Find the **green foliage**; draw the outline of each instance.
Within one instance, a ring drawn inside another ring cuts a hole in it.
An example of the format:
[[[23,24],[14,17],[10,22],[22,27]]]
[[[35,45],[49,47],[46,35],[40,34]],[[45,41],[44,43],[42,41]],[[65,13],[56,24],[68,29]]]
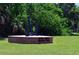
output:
[[[27,23],[28,16],[30,16],[33,28],[33,31],[35,31],[36,27],[34,26],[38,24],[39,29],[38,30],[39,34],[48,35],[69,35],[71,31],[69,25],[68,26],[69,19],[68,18],[63,16],[63,14],[65,14],[65,10],[63,13],[63,9],[62,8],[59,8],[59,6],[54,5],[56,4],[46,3],[45,4],[39,3],[31,3],[29,4],[7,4],[6,9],[7,12],[10,17],[11,21],[10,19],[10,26],[11,24],[12,28],[10,28],[12,31],[11,35],[13,33],[15,32],[17,34],[22,33],[20,34],[24,34],[25,30],[25,25],[26,27]],[[66,13],[66,15],[68,15],[71,9],[72,11],[72,8],[70,8],[74,5],[71,4],[71,5],[69,3],[69,5],[66,6],[68,6],[70,5],[70,6],[71,7],[68,7],[68,13]],[[66,4],[63,6],[64,5],[60,6],[65,8],[64,9],[67,8],[65,6],[67,5]],[[14,30],[15,28],[17,29],[13,32],[13,28]],[[68,17],[70,17],[69,15]]]
[[[25,26],[27,21],[27,14],[26,9],[27,11],[27,5],[25,4],[12,4],[8,7],[9,9],[9,13],[12,18],[11,23],[11,24],[13,27],[14,29],[14,25],[15,27],[16,25],[18,30],[16,31],[20,30],[24,33],[25,30],[24,29]],[[20,33],[19,31],[17,34]]]
[[[56,5],[58,6],[62,9],[63,13],[63,15],[66,19],[67,17],[69,24],[68,22],[68,27],[71,28],[72,31],[75,32],[79,32],[79,19],[78,21],[79,17],[79,7],[76,6],[75,3],[62,3],[60,4],[60,3]]]
[[[32,8],[31,17],[33,23],[34,21],[34,24],[37,23],[39,24],[39,29],[40,27],[39,33],[45,35],[63,35],[62,32],[64,33],[64,32],[63,28],[67,30],[66,28],[67,26],[67,22],[65,21],[68,21],[64,19],[66,18],[61,18],[62,16],[61,17],[62,13],[62,10],[54,5],[55,4],[32,4]],[[64,31],[68,33],[70,32]],[[60,16],[60,14],[61,14],[61,15]]]

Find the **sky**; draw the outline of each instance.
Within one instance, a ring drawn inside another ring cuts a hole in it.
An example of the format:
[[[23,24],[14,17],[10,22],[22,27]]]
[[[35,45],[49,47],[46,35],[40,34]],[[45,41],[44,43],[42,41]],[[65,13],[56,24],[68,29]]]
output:
[[[74,3],[78,6],[79,6],[79,3]]]

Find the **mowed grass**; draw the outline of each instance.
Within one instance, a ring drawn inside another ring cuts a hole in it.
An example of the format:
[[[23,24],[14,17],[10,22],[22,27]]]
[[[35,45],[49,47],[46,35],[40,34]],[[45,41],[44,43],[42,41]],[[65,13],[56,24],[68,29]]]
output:
[[[3,55],[72,55],[73,54],[74,55],[79,54],[79,36],[54,36],[53,39],[53,43],[47,44],[22,44],[10,43],[9,44],[7,40],[0,40],[0,54]]]

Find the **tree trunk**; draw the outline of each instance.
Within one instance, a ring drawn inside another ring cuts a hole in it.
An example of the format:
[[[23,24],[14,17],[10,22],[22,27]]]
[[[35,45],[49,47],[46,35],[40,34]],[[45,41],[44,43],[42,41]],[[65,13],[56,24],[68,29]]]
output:
[[[79,21],[77,24],[77,29],[76,29],[78,33],[79,31]]]

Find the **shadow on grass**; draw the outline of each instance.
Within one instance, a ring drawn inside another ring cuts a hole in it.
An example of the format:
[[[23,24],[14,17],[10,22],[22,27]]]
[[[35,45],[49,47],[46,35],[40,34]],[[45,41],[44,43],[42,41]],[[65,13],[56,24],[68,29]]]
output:
[[[7,38],[3,37],[0,37],[0,40],[5,40]]]
[[[79,36],[79,33],[72,33],[71,36]]]

